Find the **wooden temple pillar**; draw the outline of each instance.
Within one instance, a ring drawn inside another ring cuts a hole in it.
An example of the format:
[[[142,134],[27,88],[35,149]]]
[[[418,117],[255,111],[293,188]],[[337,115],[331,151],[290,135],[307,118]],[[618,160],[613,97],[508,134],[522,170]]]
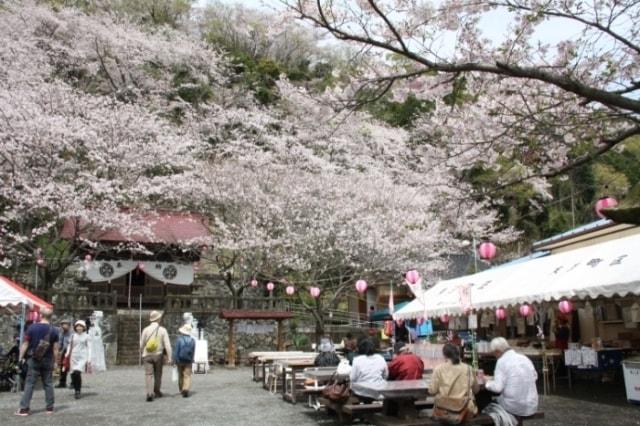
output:
[[[234,321],[233,317],[228,319],[229,324],[228,347],[228,352],[227,363],[229,367],[236,367],[236,351],[235,338]]]

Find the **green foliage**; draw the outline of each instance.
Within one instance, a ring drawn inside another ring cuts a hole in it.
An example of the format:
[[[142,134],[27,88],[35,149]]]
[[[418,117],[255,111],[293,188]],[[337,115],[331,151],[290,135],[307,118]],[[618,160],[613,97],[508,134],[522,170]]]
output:
[[[419,114],[431,111],[434,107],[434,103],[430,101],[417,99],[414,95],[410,95],[402,102],[394,102],[388,99],[384,99],[370,105],[368,111],[375,117],[388,123],[393,126],[408,128],[412,126],[415,119]]]

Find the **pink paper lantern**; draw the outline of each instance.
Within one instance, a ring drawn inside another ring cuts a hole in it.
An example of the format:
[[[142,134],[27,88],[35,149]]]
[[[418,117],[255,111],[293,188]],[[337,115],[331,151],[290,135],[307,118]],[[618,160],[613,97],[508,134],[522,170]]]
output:
[[[618,201],[614,198],[610,197],[604,197],[602,198],[601,198],[596,202],[595,209],[597,216],[604,219],[605,217],[603,213],[602,212],[603,209],[614,208],[618,205]]]
[[[252,288],[256,288],[258,285],[258,281],[256,279],[252,279],[250,283],[250,284]]]
[[[478,250],[478,254],[480,258],[486,260],[490,261],[491,260],[495,257],[497,253],[497,249],[495,245],[491,242],[484,242],[479,245]]]
[[[524,317],[527,317],[533,314],[533,309],[530,305],[526,304],[522,305],[521,305],[519,309],[520,314]]]
[[[498,308],[497,310],[496,308],[495,315],[497,320],[502,320],[506,319],[507,315],[507,313],[505,309],[503,308]]]
[[[270,292],[272,292],[273,291],[275,287],[274,283],[270,282],[268,282],[266,286],[267,290]]]
[[[420,275],[418,271],[416,270],[411,270],[406,273],[405,278],[408,283],[412,284],[416,284],[420,279]]]
[[[291,296],[295,293],[295,289],[294,286],[290,285],[285,288],[285,293],[290,296]]]
[[[573,309],[572,303],[568,300],[563,300],[559,302],[558,307],[560,311],[564,314],[569,314]]]
[[[362,294],[366,292],[368,286],[366,281],[364,280],[358,280],[355,285],[355,287],[358,293]]]
[[[440,321],[443,323],[448,323],[450,319],[448,314],[444,314],[440,316]]]
[[[39,311],[39,307],[36,306],[28,312],[27,317],[27,321],[35,322],[39,322],[41,318],[41,315]]]
[[[311,287],[309,291],[310,291],[311,296],[314,298],[318,298],[320,295],[320,288],[316,287]]]

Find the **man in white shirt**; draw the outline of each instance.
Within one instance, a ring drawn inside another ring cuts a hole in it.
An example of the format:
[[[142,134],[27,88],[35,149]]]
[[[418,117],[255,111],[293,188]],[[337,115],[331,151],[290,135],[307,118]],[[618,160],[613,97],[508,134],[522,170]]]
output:
[[[486,383],[486,389],[499,394],[498,404],[509,413],[515,416],[526,417],[536,413],[538,406],[538,395],[536,386],[537,374],[532,362],[529,358],[512,350],[505,338],[499,337],[493,339],[490,344],[490,349],[498,359],[494,374],[494,379]]]

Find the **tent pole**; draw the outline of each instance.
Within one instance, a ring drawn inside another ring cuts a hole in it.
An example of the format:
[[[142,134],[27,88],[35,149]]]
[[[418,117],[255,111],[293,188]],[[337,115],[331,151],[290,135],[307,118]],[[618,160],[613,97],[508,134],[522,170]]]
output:
[[[139,339],[141,342],[142,336],[142,294],[140,294],[139,297]],[[139,366],[143,365],[142,364],[142,353],[140,348],[139,350]]]
[[[24,337],[25,318],[26,314],[25,304],[23,302],[21,305],[20,330],[19,339],[19,347],[21,347],[23,343]]]

